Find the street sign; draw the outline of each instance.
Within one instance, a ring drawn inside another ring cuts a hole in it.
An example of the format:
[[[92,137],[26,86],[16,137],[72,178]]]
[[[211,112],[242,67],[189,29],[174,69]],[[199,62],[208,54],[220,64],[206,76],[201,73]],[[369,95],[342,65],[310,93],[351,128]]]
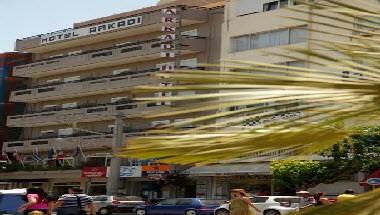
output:
[[[380,184],[380,178],[371,178],[367,179],[367,181],[368,185],[375,186],[379,186]]]

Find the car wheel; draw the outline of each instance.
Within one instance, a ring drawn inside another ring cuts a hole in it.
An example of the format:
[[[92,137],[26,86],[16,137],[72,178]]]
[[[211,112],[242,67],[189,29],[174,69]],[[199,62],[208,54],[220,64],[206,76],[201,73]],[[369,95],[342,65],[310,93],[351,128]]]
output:
[[[98,210],[98,214],[101,215],[108,215],[109,213],[107,208],[101,208]]]
[[[224,209],[220,209],[216,211],[215,214],[216,215],[229,215],[230,213],[228,210]]]
[[[279,211],[275,210],[268,210],[264,212],[264,215],[281,215],[281,213]]]
[[[185,215],[197,215],[197,212],[194,210],[190,210],[186,211]]]
[[[146,215],[146,213],[147,215],[146,210],[142,209],[137,209],[136,211],[136,215]]]

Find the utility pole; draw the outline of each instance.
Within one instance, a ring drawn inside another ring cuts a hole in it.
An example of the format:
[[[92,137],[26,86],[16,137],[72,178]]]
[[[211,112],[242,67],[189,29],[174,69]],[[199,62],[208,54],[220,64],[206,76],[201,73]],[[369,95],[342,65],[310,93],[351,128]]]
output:
[[[113,155],[111,159],[109,177],[108,175],[107,184],[107,195],[117,195],[118,193],[119,186],[120,180],[120,173],[121,159],[116,156],[116,154],[120,152],[120,149],[124,141],[123,124],[123,115],[119,113],[118,113],[115,118],[115,126],[113,130],[113,142],[112,149]]]

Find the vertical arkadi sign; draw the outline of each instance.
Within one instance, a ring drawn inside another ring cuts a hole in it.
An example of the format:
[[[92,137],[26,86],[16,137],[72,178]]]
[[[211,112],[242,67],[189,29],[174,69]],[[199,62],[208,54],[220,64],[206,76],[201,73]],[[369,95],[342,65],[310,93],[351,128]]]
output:
[[[175,8],[167,8],[162,10],[163,17],[162,18],[162,25],[163,23],[162,30],[163,34],[160,39],[164,42],[161,45],[161,57],[167,58],[165,57],[174,58],[175,58],[175,48],[176,32],[177,16],[176,18],[177,13],[177,9]]]
[[[161,51],[160,53],[162,58],[166,58],[173,59],[176,57],[176,38],[177,14],[177,8],[167,8],[162,10],[163,15],[162,20],[162,29],[161,42],[162,40],[161,47]],[[167,63],[158,64],[157,67],[160,71],[174,71],[176,66],[174,61],[166,62]],[[168,97],[172,96],[172,92],[159,92],[155,94],[158,97]],[[168,101],[160,101],[155,105],[164,106],[170,106],[172,102]],[[160,83],[160,86],[167,87],[172,86],[172,83]]]

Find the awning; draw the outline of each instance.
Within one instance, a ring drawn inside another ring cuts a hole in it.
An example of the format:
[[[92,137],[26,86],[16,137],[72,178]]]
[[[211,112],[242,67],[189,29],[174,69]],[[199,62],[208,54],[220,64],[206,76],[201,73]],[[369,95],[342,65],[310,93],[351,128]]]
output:
[[[361,182],[360,183],[361,186],[372,186],[368,184],[368,180],[371,179],[380,179],[380,170],[378,170],[374,172],[370,175],[364,180]]]
[[[270,169],[270,165],[269,161],[264,163],[248,163],[232,164],[205,166],[193,167],[184,171],[183,173],[188,175],[191,176],[213,176],[236,175],[269,175],[271,174]]]

